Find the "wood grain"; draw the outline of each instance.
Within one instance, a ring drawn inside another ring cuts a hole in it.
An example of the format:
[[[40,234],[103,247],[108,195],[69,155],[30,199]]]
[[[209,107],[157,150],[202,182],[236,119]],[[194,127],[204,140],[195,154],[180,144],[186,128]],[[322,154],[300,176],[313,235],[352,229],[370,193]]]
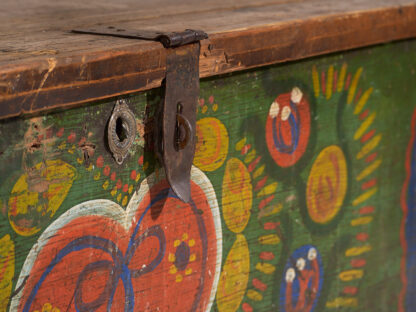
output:
[[[22,8],[22,3],[6,0],[0,15],[3,21],[0,28],[0,119],[25,114],[31,114],[60,107],[69,107],[87,102],[158,87],[165,75],[165,51],[161,44],[146,41],[88,35],[70,34],[69,29],[99,25],[114,25],[130,29],[177,30],[192,28],[205,30],[211,37],[201,42],[200,77],[207,77],[272,64],[402,39],[416,37],[416,5],[413,1],[399,0],[366,1],[356,0],[345,3],[326,0],[298,1],[267,1],[255,2],[251,0],[239,1],[207,1],[196,6],[189,0],[179,5],[166,3],[162,0],[157,2],[147,1],[139,4],[126,0],[117,5],[105,1],[86,4],[77,0],[70,5],[43,0]]]
[[[169,191],[161,168],[153,151],[153,123],[160,101],[160,88],[125,97],[138,125],[136,137],[122,165],[118,165],[108,148],[107,125],[116,101],[111,100],[29,118],[16,118],[0,121],[0,282],[0,311],[92,311],[82,303],[93,302],[95,311],[107,310],[110,302],[112,311],[162,311],[177,312],[200,311],[224,312],[233,311],[257,312],[286,311],[319,311],[409,312],[415,305],[416,264],[415,260],[416,196],[416,39],[278,65],[201,80],[196,123],[196,145],[192,181],[192,204],[184,204]],[[125,289],[123,280],[131,281],[130,294]],[[219,284],[211,283],[214,276]]]

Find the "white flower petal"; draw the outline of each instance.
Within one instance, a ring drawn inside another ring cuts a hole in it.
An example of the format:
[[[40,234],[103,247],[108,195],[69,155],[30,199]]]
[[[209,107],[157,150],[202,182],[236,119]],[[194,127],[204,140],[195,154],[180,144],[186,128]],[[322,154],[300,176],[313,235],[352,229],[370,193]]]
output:
[[[283,107],[281,115],[281,119],[284,121],[286,121],[289,117],[291,113],[291,110],[289,106],[284,106],[286,107]]]
[[[269,111],[269,116],[272,118],[276,118],[279,113],[280,109],[279,102],[278,104],[275,100],[271,105]]]
[[[296,266],[298,269],[298,270],[302,271],[305,267],[306,263],[305,259],[301,258],[299,258],[298,260],[297,258]]]
[[[297,87],[294,87],[291,92],[291,101],[296,104],[298,104],[301,100],[303,96],[303,94],[301,90]]]
[[[295,270],[293,268],[289,268],[286,272],[286,277],[285,275],[286,282],[291,282],[289,283],[293,282],[294,279],[296,275]]]
[[[317,252],[315,248],[310,248],[308,252],[308,259],[310,260],[314,260],[317,256]]]

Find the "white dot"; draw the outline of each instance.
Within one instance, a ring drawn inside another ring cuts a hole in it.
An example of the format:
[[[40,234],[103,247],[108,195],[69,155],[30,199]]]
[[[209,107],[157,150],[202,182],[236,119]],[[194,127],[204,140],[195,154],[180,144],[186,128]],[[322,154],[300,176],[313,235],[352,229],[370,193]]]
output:
[[[291,113],[291,110],[289,106],[284,106],[286,107],[283,107],[281,115],[281,119],[284,121],[286,121],[289,117]]]
[[[310,260],[314,260],[317,256],[317,252],[315,248],[310,248],[308,252],[308,259]]]
[[[301,258],[299,258],[296,263],[296,268],[297,266],[298,270],[302,271],[305,267],[306,261],[305,263],[305,259]]]
[[[295,270],[293,268],[289,268],[286,272],[286,277],[285,275],[286,282],[293,282],[294,279],[296,275]]]
[[[291,92],[291,101],[296,104],[300,102],[302,98],[303,94],[301,90],[298,87],[294,87]]]
[[[271,105],[269,112],[270,117],[273,118],[277,117],[277,116],[279,113],[280,107],[279,105],[275,100]]]

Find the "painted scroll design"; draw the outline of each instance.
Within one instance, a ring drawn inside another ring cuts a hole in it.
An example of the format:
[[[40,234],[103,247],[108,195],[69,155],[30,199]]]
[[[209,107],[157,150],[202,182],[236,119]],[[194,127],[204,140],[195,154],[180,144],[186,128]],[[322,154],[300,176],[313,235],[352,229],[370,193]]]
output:
[[[195,168],[192,171],[192,200],[190,205],[183,204],[170,190],[164,178],[156,183],[154,175],[143,182],[138,193],[134,193],[126,211],[112,201],[104,200],[94,200],[76,206],[69,210],[47,228],[29,254],[19,278],[18,285],[24,285],[22,291],[12,300],[11,311],[26,311],[41,310],[45,302],[61,309],[69,307],[73,311],[89,311],[103,308],[130,311],[139,309],[158,308],[162,310],[182,311],[184,307],[190,311],[209,311],[216,291],[221,263],[222,236],[217,203],[211,184],[202,172]],[[149,277],[150,271],[165,280],[167,284],[158,282],[159,286],[149,287],[156,280]],[[193,215],[194,225],[183,225],[181,214]],[[180,296],[180,301],[164,300],[162,294],[172,298],[183,292],[194,295]],[[195,281],[199,281],[199,285],[195,288]],[[179,219],[174,218],[175,212]]]
[[[368,104],[373,88],[362,91],[360,84],[362,67],[350,74],[345,63],[340,69],[331,66],[325,71],[319,72],[315,66],[312,71],[312,95],[294,82],[288,92],[278,94],[270,106],[265,125],[267,151],[277,167],[296,169],[290,172],[297,184],[306,186],[301,190],[296,190],[293,182],[279,181],[269,164],[263,150],[257,147],[258,133],[236,140],[225,135],[234,130],[217,126],[217,135],[211,130],[212,139],[208,140],[215,148],[208,149],[218,161],[208,162],[216,164],[215,168],[205,168],[206,171],[216,171],[225,163],[222,190],[223,217],[227,230],[236,234],[236,240],[229,249],[222,271],[216,302],[219,311],[255,311],[270,291],[279,293],[303,275],[294,263],[293,279],[287,276],[289,268],[284,269],[277,288],[271,289],[271,278],[282,269],[279,265],[280,258],[285,255],[295,254],[285,233],[287,220],[281,218],[288,214],[288,209],[298,206],[304,217],[304,226],[311,232],[327,233],[336,228],[341,221],[354,236],[349,245],[342,243],[343,255],[350,265],[336,274],[336,281],[342,285],[340,294],[326,294],[322,302],[320,298],[322,286],[333,278],[325,277],[322,260],[329,257],[327,249],[323,258],[318,247],[313,247],[314,253],[319,256],[319,271],[309,275],[319,276],[319,282],[314,284],[318,279],[313,279],[300,291],[298,287],[293,287],[292,296],[280,295],[281,311],[314,311],[319,304],[320,309],[353,308],[358,306],[359,281],[364,277],[367,253],[372,250],[366,228],[371,224],[375,210],[372,200],[378,191],[376,173],[382,162],[377,151],[382,135],[374,128],[376,112]],[[321,135],[311,126],[316,115],[310,108],[313,94],[327,118],[339,121],[336,117],[339,111],[357,120],[352,123],[357,127],[343,133],[338,123],[334,123],[325,131],[339,136],[312,152],[308,151],[310,138]],[[260,226],[255,246],[251,247],[244,230],[255,213]],[[211,94],[208,103],[201,101],[200,113],[207,114],[210,110],[217,111],[218,107]],[[214,117],[203,117],[203,123],[222,123]],[[306,292],[315,293],[308,302],[299,300]],[[346,207],[355,210],[346,221],[344,216]],[[238,269],[232,270],[231,263],[239,263]],[[360,183],[360,187],[351,188],[350,183]],[[303,158],[306,152],[311,160],[307,162]],[[308,239],[303,246],[313,246]],[[227,142],[228,158],[224,151]],[[234,284],[232,277],[241,281]],[[303,258],[309,265],[307,254]],[[228,141],[235,143],[228,148]],[[227,287],[228,283],[239,287]],[[227,206],[237,206],[228,210]],[[297,165],[302,159],[303,165]],[[235,197],[231,196],[235,188]]]
[[[376,112],[369,100],[373,91],[373,86],[363,90],[359,82],[364,69],[360,67],[353,73],[348,73],[347,63],[338,69],[330,65],[327,70],[319,73],[315,66],[312,70],[312,78],[315,97],[329,101],[337,94],[343,94],[345,105],[344,114],[351,113],[353,118],[357,118],[358,125],[346,146],[338,145],[333,145],[324,149],[315,161],[309,176],[308,188],[311,182],[315,165],[319,161],[319,157],[332,148],[332,155],[328,154],[327,163],[332,163],[330,172],[324,166],[320,172],[326,172],[327,177],[333,175],[327,185],[329,194],[334,194],[334,199],[328,202],[328,207],[333,207],[331,212],[324,214],[320,213],[321,218],[313,217],[315,209],[312,207],[319,207],[319,203],[308,202],[308,208],[311,218],[318,222],[325,222],[334,218],[341,213],[345,206],[350,206],[353,213],[349,220],[349,227],[354,236],[349,245],[344,247],[344,257],[349,260],[349,265],[338,274],[337,278],[342,286],[342,291],[338,296],[330,298],[326,303],[326,307],[330,309],[343,307],[352,308],[359,306],[358,297],[360,282],[365,277],[366,255],[373,249],[369,242],[369,228],[376,212],[376,206],[374,201],[375,195],[378,191],[377,169],[381,166],[382,160],[378,150],[382,135],[376,128]],[[352,156],[347,163],[345,147]],[[345,203],[346,192],[350,193],[351,198]],[[314,195],[308,197],[314,200]],[[346,167],[348,162],[350,167]],[[359,185],[360,187],[351,188]]]
[[[199,166],[206,171],[214,171],[222,177],[221,197],[223,224],[223,231],[227,233],[228,240],[225,249],[225,258],[222,268],[216,296],[214,309],[223,312],[230,312],[241,311],[250,312],[255,311],[259,303],[264,300],[263,293],[269,289],[270,280],[277,269],[273,261],[278,253],[264,250],[271,249],[279,249],[280,237],[275,233],[278,228],[278,222],[265,222],[263,231],[257,232],[256,219],[275,217],[283,206],[277,201],[276,191],[278,183],[271,180],[265,171],[265,166],[262,162],[263,155],[255,150],[246,137],[227,137],[232,128],[226,128],[220,120],[226,108],[218,104],[214,96],[210,95],[207,101],[200,99],[200,113],[205,116],[197,122],[207,135],[198,135],[198,145],[211,148],[207,149],[197,148],[196,159],[213,155],[211,162],[216,168],[204,167],[199,160],[194,164]],[[260,233],[258,237],[250,237],[250,233]],[[209,123],[210,127],[205,126]]]
[[[304,195],[296,192],[287,194],[276,203],[274,197],[284,193],[281,188],[286,182],[275,181],[274,191],[259,204],[259,216],[274,214],[274,222],[267,222],[267,217],[263,224],[264,230],[272,230],[276,234],[269,234],[278,245],[283,244],[282,249],[273,253],[261,252],[258,257],[263,266],[267,265],[274,271],[276,265],[265,263],[267,260],[271,261],[283,253],[290,253],[285,236],[285,230],[278,221],[282,212],[287,214],[286,206],[293,206],[290,202],[294,201],[302,210],[305,205],[304,223],[311,231],[327,232],[337,227],[339,223],[349,222],[350,232],[355,234],[349,246],[343,244],[345,258],[350,262],[350,266],[338,273],[336,278],[342,285],[341,292],[337,295],[326,293],[326,303],[320,303],[320,308],[353,308],[358,306],[359,281],[364,277],[366,262],[366,254],[372,250],[366,228],[371,224],[376,209],[372,201],[378,190],[376,172],[382,162],[377,151],[382,135],[374,128],[376,113],[367,103],[373,90],[372,86],[363,92],[359,85],[360,79],[363,69],[358,67],[354,74],[348,73],[346,63],[338,70],[332,66],[318,74],[317,68],[313,66],[312,75],[313,92],[320,108],[327,114],[332,114],[337,123],[332,124],[333,128],[325,128],[326,132],[347,136],[347,140],[336,137],[326,145],[322,145],[314,153],[312,160],[306,167],[307,172],[306,181],[301,176],[302,172],[300,168],[290,174],[299,174],[297,184],[305,183]],[[290,92],[279,94],[270,106],[266,124],[266,138],[268,150],[276,165],[282,168],[299,167],[297,163],[307,150],[310,136],[319,136],[319,132],[311,132],[311,123],[310,94],[305,94],[305,90],[294,84]],[[280,307],[281,311],[312,311],[316,308],[321,289],[325,283],[323,267],[320,263],[319,277],[319,283],[315,284],[312,280],[304,286],[309,288],[309,293],[315,294],[306,303],[303,296],[306,289],[297,288],[290,296],[286,292],[297,278],[302,278],[302,272],[297,267],[294,259],[291,267],[284,270],[280,287]],[[244,302],[243,311],[255,310],[256,302],[267,289],[267,283],[259,283],[253,277],[256,295],[247,292],[248,302]],[[340,121],[334,117],[342,110],[344,114],[352,114],[351,118],[359,118],[354,124],[358,124],[351,137],[340,129]],[[258,190],[266,187],[267,175],[259,180],[264,170],[259,159],[252,164],[256,182],[254,189]],[[243,154],[256,154],[255,149],[244,139],[239,147]],[[348,222],[344,216],[346,207],[352,207],[353,213]],[[350,189],[350,183],[360,183],[360,188]],[[319,250],[314,246],[314,253],[319,254]],[[300,141],[302,132],[304,136],[301,146]],[[352,152],[354,157],[346,156]],[[267,189],[273,188],[271,182]],[[305,204],[300,199],[304,196]],[[290,184],[285,187],[293,188]],[[285,154],[291,157],[286,159]],[[307,259],[306,256],[298,259]],[[284,147],[281,142],[286,142]]]
[[[222,110],[211,94],[206,102],[204,98],[199,99],[199,109],[202,115],[207,115],[197,121],[197,136],[196,153],[194,161],[194,165],[205,171],[212,172],[217,171],[223,168],[222,190],[222,213],[224,228],[230,231],[231,246],[226,254],[219,280],[215,303],[218,311],[237,311],[241,304],[247,290],[250,270],[250,252],[248,242],[244,231],[250,221],[253,198],[251,178],[246,164],[237,157],[231,157],[229,151],[229,141],[228,130],[219,118],[210,116],[211,114]]]

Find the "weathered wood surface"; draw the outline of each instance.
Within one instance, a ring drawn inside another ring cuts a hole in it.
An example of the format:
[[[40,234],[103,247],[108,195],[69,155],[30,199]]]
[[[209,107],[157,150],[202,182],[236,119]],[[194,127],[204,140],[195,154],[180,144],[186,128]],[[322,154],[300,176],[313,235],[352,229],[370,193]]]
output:
[[[204,29],[211,37],[201,43],[200,76],[206,77],[271,64],[407,38],[416,37],[416,3],[408,0],[353,1],[307,0],[294,1],[212,0],[200,2],[184,1],[180,4],[163,0],[155,1],[126,1],[114,3],[109,1],[86,1],[74,0],[69,3],[46,0],[39,0],[23,4],[19,1],[3,0],[2,4],[0,30],[0,118],[35,113],[59,107],[67,107],[91,101],[153,88],[159,86],[165,74],[165,51],[161,44],[143,41],[75,34],[68,33],[73,28],[89,27],[101,24],[133,29],[149,29],[167,31],[182,30],[186,28]]]
[[[105,146],[105,127],[115,102],[101,102],[44,116],[0,121],[0,311],[107,311],[111,305],[111,311],[378,311],[413,311],[415,305],[415,243],[416,85],[416,40],[393,44],[289,64],[275,66],[202,81],[197,120],[197,148],[192,175],[192,205],[182,203],[169,192],[152,150],[151,129],[153,114],[160,100],[160,89],[126,97],[137,119],[138,136],[123,165],[116,164]]]

